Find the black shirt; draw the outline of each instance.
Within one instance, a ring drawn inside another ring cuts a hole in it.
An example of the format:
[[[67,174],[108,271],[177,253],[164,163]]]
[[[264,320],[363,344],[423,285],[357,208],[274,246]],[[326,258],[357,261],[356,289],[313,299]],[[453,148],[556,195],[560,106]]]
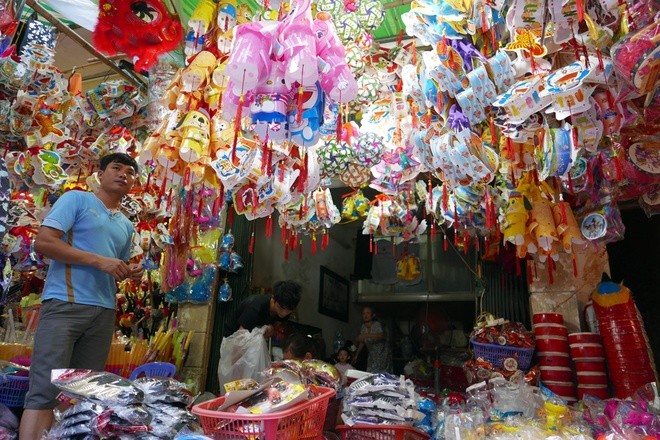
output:
[[[271,295],[251,295],[241,302],[235,312],[225,320],[224,331],[224,337],[230,336],[242,327],[250,331],[257,327],[270,324],[275,320],[280,318],[270,316],[270,303]]]

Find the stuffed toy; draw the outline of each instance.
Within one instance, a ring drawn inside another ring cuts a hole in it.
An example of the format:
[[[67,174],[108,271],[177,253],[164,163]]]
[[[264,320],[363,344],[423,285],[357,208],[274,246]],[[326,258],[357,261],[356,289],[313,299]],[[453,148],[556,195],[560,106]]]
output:
[[[183,38],[183,29],[176,15],[172,14],[160,0],[101,0],[99,4],[99,19],[93,34],[93,44],[100,51],[110,55],[122,52],[136,59],[135,64],[135,71],[142,72],[148,70],[157,60],[158,55],[175,49],[181,42]]]

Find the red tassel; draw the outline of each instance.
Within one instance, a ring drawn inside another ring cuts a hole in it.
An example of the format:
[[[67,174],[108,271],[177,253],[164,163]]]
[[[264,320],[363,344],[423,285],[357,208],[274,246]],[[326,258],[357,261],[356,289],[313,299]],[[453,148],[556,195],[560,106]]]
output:
[[[495,129],[494,118],[491,111],[491,114],[489,122],[489,127],[491,139],[491,143],[493,146],[497,145],[497,140],[496,133]]]
[[[200,218],[203,212],[204,203],[204,198],[203,194],[205,187],[203,184],[202,187],[199,193],[199,203],[197,211],[197,216]]]
[[[487,230],[491,230],[490,229],[492,225],[491,210],[491,203],[490,192],[487,186],[486,190],[485,199],[485,211],[486,209],[485,216],[485,225]]]
[[[505,142],[505,146],[506,152],[505,156],[512,164],[515,160],[515,154],[512,139],[508,137],[506,137]]]
[[[445,182],[442,187],[442,203],[443,211],[446,213],[448,210],[448,197],[447,186]]]
[[[168,192],[167,202],[166,207],[168,210],[171,206],[172,196],[172,188],[170,188]]]
[[[329,233],[326,231],[324,231],[324,234],[322,240],[322,249],[325,250],[329,245]]]
[[[454,229],[456,230],[459,228],[460,224],[458,215],[457,210],[457,204],[455,199],[454,204]]]
[[[559,202],[560,207],[561,217],[561,224],[566,225],[568,225],[567,219],[566,208],[566,203],[562,201]]]
[[[301,161],[301,165],[300,174],[298,178],[298,191],[304,192],[307,181],[308,173],[308,155],[304,153]],[[305,150],[300,150],[303,151]]]
[[[297,232],[292,228],[290,231],[289,242],[291,251],[292,250],[294,250],[296,246],[298,238]]]
[[[412,45],[412,65],[417,65],[417,57],[416,42],[417,41],[413,40]]]
[[[270,167],[269,158],[270,160],[269,153],[269,138],[268,131],[267,131],[264,142],[263,141],[262,148],[262,159],[261,170],[262,174],[267,175]]]
[[[470,239],[469,234],[467,229],[465,229],[463,239],[463,250],[464,254],[467,254],[468,252]]]
[[[599,70],[604,72],[605,68],[603,60],[602,55],[599,49],[595,48],[597,49],[595,49],[598,60],[598,66]]]
[[[468,209],[468,225],[472,225],[473,223],[473,217],[471,209]]]
[[[219,213],[222,208],[223,198],[221,197],[217,197],[214,201],[213,207],[212,209],[213,217],[218,217]]]
[[[272,236],[273,230],[273,226],[272,215],[269,215],[266,219],[265,230],[265,234],[266,238],[271,238]]]
[[[303,101],[304,97],[303,92],[304,90],[302,84],[301,84],[298,89],[297,104],[296,108],[297,112],[296,117],[296,122],[297,124],[301,124],[302,120],[303,106]],[[303,65],[303,69],[304,71],[304,67]]]
[[[238,165],[236,153],[238,139],[241,128],[242,111],[244,99],[244,97],[242,93],[239,99],[239,103],[235,117],[234,126],[234,135],[232,145],[231,157],[231,161],[234,165]]]
[[[458,245],[458,241],[459,235],[457,227],[454,227],[454,238],[453,243],[456,247]]]
[[[443,250],[446,252],[448,249],[448,243],[446,231],[445,232],[443,235]]]
[[[433,190],[431,178],[429,175],[428,180],[428,185],[429,201],[429,205],[433,211]]]
[[[317,250],[316,234],[313,234],[311,240],[311,254],[314,255],[316,254]]]
[[[517,276],[521,276],[521,269],[520,258],[516,256],[515,258],[516,264],[516,274]]]
[[[485,33],[488,31],[488,24],[486,19],[485,8],[482,6],[480,6],[481,14],[482,28],[482,32]]]
[[[342,135],[342,107],[341,103],[338,103],[338,111],[336,125],[336,138],[338,143],[342,142],[341,141]]]
[[[250,238],[248,250],[249,255],[254,253],[254,248],[255,236],[254,232],[252,232]]]
[[[493,47],[493,51],[495,51],[496,52],[499,48],[499,44],[497,38],[496,30],[494,26],[492,27],[491,28],[491,42]]]
[[[370,253],[374,253],[374,249],[373,236],[371,233],[369,236],[369,251]]]
[[[576,0],[576,5],[578,21],[581,22],[584,20],[584,12],[585,12],[584,8],[585,8],[583,0]]]

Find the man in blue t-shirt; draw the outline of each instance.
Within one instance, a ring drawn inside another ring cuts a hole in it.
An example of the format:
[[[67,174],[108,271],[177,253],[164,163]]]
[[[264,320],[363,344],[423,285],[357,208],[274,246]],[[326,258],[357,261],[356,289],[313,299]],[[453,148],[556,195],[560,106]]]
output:
[[[98,174],[100,186],[96,192],[70,191],[62,195],[53,206],[43,222],[35,241],[35,250],[51,260],[42,296],[42,305],[34,343],[29,391],[26,397],[20,428],[20,440],[38,440],[53,423],[53,409],[57,404],[58,389],[50,383],[52,368],[80,368],[103,371],[114,333],[116,282],[128,279],[139,281],[142,276],[142,265],[128,263],[132,243],[133,225],[119,210],[121,200],[131,189],[138,175],[138,165],[134,159],[124,153],[113,153],[102,158]]]

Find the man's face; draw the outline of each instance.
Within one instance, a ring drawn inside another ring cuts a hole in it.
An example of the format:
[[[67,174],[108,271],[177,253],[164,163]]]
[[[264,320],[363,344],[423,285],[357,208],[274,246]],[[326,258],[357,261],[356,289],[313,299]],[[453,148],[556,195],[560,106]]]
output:
[[[138,175],[132,166],[115,162],[111,162],[107,167],[98,174],[102,189],[109,193],[118,194],[122,196],[128,194],[132,187]]]
[[[281,305],[276,301],[274,301],[274,308],[275,312],[279,318],[285,318],[290,315],[293,311]]]

